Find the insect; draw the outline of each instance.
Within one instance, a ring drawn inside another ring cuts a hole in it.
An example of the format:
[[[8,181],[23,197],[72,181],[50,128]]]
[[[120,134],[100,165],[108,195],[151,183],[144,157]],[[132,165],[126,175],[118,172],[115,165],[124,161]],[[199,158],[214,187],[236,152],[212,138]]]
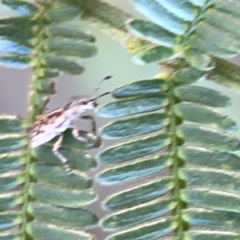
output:
[[[92,128],[92,133],[96,136],[96,125],[93,116],[88,115],[84,116],[83,114],[88,110],[92,110],[97,107],[97,99],[111,93],[110,92],[106,92],[100,95],[97,95],[99,89],[102,82],[112,77],[108,76],[102,79],[97,88],[95,88],[95,97],[88,99],[80,99],[72,101],[62,108],[59,108],[50,112],[50,113],[44,115],[34,123],[31,127],[29,132],[29,136],[32,148],[35,148],[49,141],[55,137],[61,135],[55,143],[52,150],[53,152],[63,163],[67,172],[71,172],[71,168],[69,167],[67,159],[58,151],[62,144],[63,138],[63,134],[65,130],[71,128],[73,136],[78,140],[83,141],[87,143],[88,140],[80,136],[78,130],[74,124],[76,120],[80,119],[87,119],[91,120]]]

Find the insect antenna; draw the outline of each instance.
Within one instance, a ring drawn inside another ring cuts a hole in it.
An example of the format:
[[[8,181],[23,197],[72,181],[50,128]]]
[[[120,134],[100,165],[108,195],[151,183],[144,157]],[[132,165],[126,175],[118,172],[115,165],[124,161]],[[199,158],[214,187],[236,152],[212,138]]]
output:
[[[93,98],[91,98],[92,101],[96,101],[97,99],[109,94],[110,94],[110,92],[106,92],[102,94],[98,95],[98,92],[102,83],[107,80],[113,77],[111,76],[107,76],[101,80],[98,85],[95,89],[95,93]]]

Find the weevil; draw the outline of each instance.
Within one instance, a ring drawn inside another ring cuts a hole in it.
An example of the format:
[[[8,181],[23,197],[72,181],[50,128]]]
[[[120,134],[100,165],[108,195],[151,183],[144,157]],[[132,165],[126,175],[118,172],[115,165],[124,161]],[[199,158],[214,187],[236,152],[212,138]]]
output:
[[[96,136],[96,124],[93,116],[89,115],[84,116],[83,114],[88,110],[94,110],[97,106],[97,99],[111,93],[110,92],[106,92],[98,96],[98,91],[102,82],[112,77],[108,76],[101,80],[99,86],[95,90],[95,97],[88,99],[81,99],[75,100],[69,103],[62,108],[59,108],[48,113],[44,115],[40,118],[30,127],[29,136],[32,148],[35,148],[49,141],[55,137],[59,136],[58,140],[54,143],[52,150],[53,152],[63,163],[67,172],[71,172],[71,168],[69,167],[67,159],[58,151],[61,146],[63,139],[63,134],[68,128],[72,129],[72,133],[74,137],[78,140],[88,143],[88,141],[86,138],[79,136],[79,131],[75,125],[75,121],[79,119],[88,119],[91,121],[92,129],[92,133]]]

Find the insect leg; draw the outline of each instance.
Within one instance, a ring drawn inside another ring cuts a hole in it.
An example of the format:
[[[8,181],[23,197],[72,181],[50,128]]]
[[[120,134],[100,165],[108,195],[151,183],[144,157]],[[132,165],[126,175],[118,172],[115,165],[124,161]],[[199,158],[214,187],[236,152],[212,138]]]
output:
[[[86,143],[88,142],[87,139],[79,135],[79,131],[75,126],[72,131],[72,134],[74,138],[80,141],[82,141]]]
[[[85,115],[80,118],[84,119],[91,120],[92,132],[95,136],[97,134],[96,131],[96,122],[93,116],[89,115]]]
[[[74,126],[72,126],[73,130],[72,129],[72,133],[74,137],[75,138],[80,141],[82,141],[88,144],[88,143],[90,139],[87,137],[85,137],[85,138],[79,135],[79,130]],[[96,135],[96,123],[94,117],[90,115],[84,115],[86,116],[82,116],[81,119],[84,119],[91,120],[91,124],[92,128],[91,131],[95,137]]]
[[[57,141],[55,143],[52,150],[53,152],[63,163],[67,172],[69,173],[71,172],[71,168],[69,166],[67,162],[68,160],[57,150],[61,147],[63,139],[63,135],[61,135]]]

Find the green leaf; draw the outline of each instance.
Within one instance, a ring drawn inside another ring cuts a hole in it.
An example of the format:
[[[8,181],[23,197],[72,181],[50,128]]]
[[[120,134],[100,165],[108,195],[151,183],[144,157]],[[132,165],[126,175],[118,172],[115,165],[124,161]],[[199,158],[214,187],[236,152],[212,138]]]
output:
[[[66,174],[66,170],[65,169],[61,169],[57,167],[51,167],[44,165],[33,164],[33,174],[37,179],[46,183],[51,184],[65,188],[69,188],[78,190],[92,187],[92,181],[84,174],[78,172],[74,172],[74,171],[70,174]],[[51,171],[51,174],[49,174],[49,171]]]
[[[216,151],[205,148],[199,147],[189,146],[185,146],[180,149],[178,154],[180,158],[181,158],[188,163],[198,166],[220,169],[225,170],[229,170],[240,172],[240,158],[236,155],[231,153],[225,152]]]
[[[0,234],[0,240],[17,240],[15,239],[19,238],[19,236],[17,233],[16,235],[14,234],[2,233],[4,234]]]
[[[59,37],[60,36],[66,38],[82,40],[92,43],[95,42],[95,38],[91,35],[86,33],[85,32],[80,30],[78,26],[77,28],[74,24],[60,23],[62,24],[51,24],[49,27],[49,29],[51,36],[55,37]]]
[[[14,151],[10,153],[0,154],[0,163],[1,161],[0,168],[0,172],[5,171],[12,170],[17,168],[23,165],[23,160],[21,160],[21,156],[23,155],[23,152],[14,152]]]
[[[240,186],[240,173],[237,173],[233,171],[219,170],[215,169],[201,168],[197,167],[199,168],[186,168],[181,171],[181,174],[188,185],[190,185],[206,187],[217,189],[221,189],[224,191],[237,192],[235,193],[239,192]],[[203,182],[202,179],[206,179]]]
[[[215,232],[200,230],[196,230],[194,231],[188,231],[190,232],[185,234],[187,235],[185,237],[189,239],[200,240],[208,239],[215,240],[238,240],[240,236],[240,235],[236,233],[226,232]]]
[[[208,71],[214,68],[214,66],[212,62],[211,63],[211,58],[206,54],[205,54],[199,50],[191,48],[190,48],[184,51],[184,57],[187,62],[193,67],[201,71]]]
[[[5,212],[0,214],[0,230],[3,231],[9,229],[10,229],[21,223],[20,213],[18,212]],[[1,236],[0,234],[0,238],[1,240]]]
[[[181,127],[180,134],[185,141],[190,143],[199,145],[203,147],[207,147],[214,150],[231,151],[239,151],[240,147],[240,139],[235,136],[225,132],[214,129],[191,124],[185,124]]]
[[[116,230],[132,226],[149,221],[164,215],[165,214],[171,211],[171,208],[173,208],[173,204],[171,207],[171,201],[169,200],[164,200],[160,199],[162,200],[156,200],[149,202],[145,204],[139,205],[135,207],[129,208],[126,210],[121,211],[106,217],[103,221],[103,225],[104,229],[109,231]]]
[[[18,206],[22,203],[23,199],[20,197],[19,192],[15,191],[17,192],[5,193],[0,194],[0,211],[4,211],[9,209],[14,208]]]
[[[0,133],[9,133],[21,131],[24,129],[21,120],[15,116],[7,115],[3,115],[1,116],[0,117]]]
[[[0,179],[0,191],[10,190],[15,188],[21,184],[25,183],[24,182],[24,179],[22,175],[21,177],[20,171],[18,171],[12,172],[14,171],[6,173],[5,174],[1,174]]]
[[[106,200],[105,203],[105,208],[109,210],[117,210],[124,209],[135,206],[150,201],[159,197],[163,195],[167,192],[172,189],[173,185],[172,184],[172,179],[166,178],[158,180],[157,180],[147,183],[138,186],[124,191],[117,194],[113,195]]]
[[[83,41],[76,40],[70,39],[55,39],[48,41],[48,43],[47,43],[50,50],[52,52],[58,56],[73,56],[83,58],[89,58],[95,56],[97,52],[97,48],[92,44],[87,43]]]
[[[125,162],[136,158],[143,157],[149,154],[151,154],[161,150],[162,149],[169,143],[169,140],[167,136],[168,135],[162,134],[163,135],[158,135],[150,137],[146,137],[138,140],[131,141],[108,148],[108,149],[101,153],[100,157],[99,157],[102,162],[107,163],[112,163],[110,164]]]
[[[142,52],[141,52],[132,59],[134,63],[141,65],[151,63],[158,62],[162,62],[166,60],[174,55],[174,51],[171,49],[166,47],[160,46],[156,47],[154,47],[149,49]]]
[[[7,67],[15,68],[24,69],[29,67],[30,58],[26,55],[19,55],[21,54],[16,55],[12,54],[11,56],[0,56],[0,64]]]
[[[208,88],[197,86],[182,86],[175,88],[175,92],[176,96],[180,98],[183,101],[192,102],[206,105],[214,107],[225,107],[229,106],[231,102],[230,101],[229,97],[226,96],[217,91]]]
[[[30,16],[36,13],[37,12],[37,8],[33,5],[30,3],[24,1],[12,0],[2,0],[2,3],[6,5],[19,14],[25,16]]]
[[[156,157],[142,160],[136,161],[133,163],[127,164],[123,166],[117,167],[112,167],[102,172],[98,175],[98,179],[100,183],[104,185],[121,183],[122,182],[132,180],[141,177],[149,175],[154,173],[159,172],[167,168],[168,164],[169,156],[167,155],[163,155]]]
[[[103,138],[108,139],[113,139],[127,137],[137,136],[153,132],[160,130],[167,125],[168,125],[168,121],[165,114],[157,113],[155,114],[149,114],[138,116],[139,117],[126,118],[122,120],[118,120],[105,126],[102,130],[101,134]]]
[[[65,7],[53,8],[48,10],[47,14],[51,22],[61,22],[70,21],[79,16],[81,13],[79,9],[73,6],[67,6]]]
[[[56,205],[66,207],[77,207],[84,206],[92,202],[95,198],[95,197],[94,193],[90,190],[85,190],[79,191],[71,189],[56,187],[58,186],[42,184],[38,183],[39,184],[32,184],[29,195],[30,194],[31,195],[38,200],[44,203]]]
[[[204,73],[203,72],[193,68],[183,68],[176,72],[176,73],[173,80],[178,84],[181,85],[187,84],[191,84],[199,80],[204,77]]]
[[[174,226],[171,225],[171,220],[167,219],[162,219],[164,220],[159,220],[155,222],[149,224],[141,225],[141,227],[137,227],[130,230],[121,232],[118,234],[113,235],[107,238],[107,240],[123,240],[121,239],[128,240],[136,240],[153,239],[159,239],[159,238],[168,234],[174,230]]]
[[[223,0],[218,0],[217,3],[216,8],[221,11],[232,14],[233,15],[237,17],[238,18],[239,18],[239,14],[240,14],[239,8],[240,6],[239,1],[235,0],[231,1],[231,4],[230,4]]]
[[[213,229],[228,230],[238,231],[239,227],[240,218],[240,214],[238,213],[228,212],[216,211],[200,208],[202,209],[193,209],[191,208],[184,211],[185,217],[185,218],[190,224],[194,226],[195,225],[209,228]]]
[[[136,81],[132,83],[127,84],[119,87],[114,90],[112,94],[116,98],[136,97],[137,96],[142,95],[146,96],[147,95],[152,96],[153,94],[157,94],[168,89],[168,86],[166,80],[162,79],[149,79],[151,80],[146,80]]]
[[[173,14],[169,14],[169,12],[156,0],[134,0],[135,6],[136,9],[146,17],[158,25],[167,30],[173,33],[181,35],[186,31],[186,26],[182,20],[178,18]]]
[[[24,145],[22,141],[23,141],[23,136],[20,134],[4,134],[0,136],[0,153],[5,153],[9,151],[20,150]]]
[[[95,215],[88,211],[83,209],[74,209],[57,207],[44,204],[40,203],[32,203],[29,209],[30,214],[32,214],[39,221],[58,226],[69,227],[77,229],[86,228],[90,228],[94,227],[97,223],[98,219]]]
[[[80,240],[78,239],[85,240],[92,240],[94,239],[92,235],[89,234],[82,231],[72,230],[68,230],[50,225],[36,221],[31,223],[27,225],[27,231],[31,237],[32,236],[35,240],[45,240],[49,238],[49,236],[51,236],[51,240],[68,239],[69,240]]]
[[[183,2],[176,0],[162,0],[161,2],[162,6],[168,10],[168,11],[182,19],[189,21],[193,21],[195,19],[196,15],[198,9],[193,7],[193,5],[187,1],[183,1]]]
[[[73,137],[70,129],[66,130],[68,131],[65,131],[63,140],[61,148],[60,147],[59,152],[65,156],[68,160],[69,165],[73,169],[77,169],[81,171],[87,171],[92,169],[96,167],[97,164],[95,159],[90,155],[87,153],[83,152],[83,149],[89,149],[89,148],[85,142],[82,142],[77,140]],[[52,152],[53,144],[57,141],[58,137],[55,137],[54,139],[47,143],[36,148],[37,156],[38,161],[42,162],[47,165],[63,166],[63,164],[58,157]],[[84,137],[88,136],[87,132],[81,131],[80,130],[80,135]],[[96,139],[93,139],[89,138],[89,142],[91,143],[91,141]]]
[[[167,47],[169,48],[174,46],[177,42],[177,36],[161,27],[156,24],[142,20],[132,20],[128,25],[128,29],[133,33],[139,37],[149,41],[155,44],[158,44],[162,46]]]
[[[21,54],[29,54],[31,50],[30,47],[27,46],[21,43],[17,42],[13,41],[15,40],[0,39],[0,51],[4,53],[8,53]]]
[[[211,127],[224,129],[228,131],[236,131],[238,127],[237,125],[231,118],[224,114],[220,111],[213,108],[212,108],[198,104],[184,103],[179,103],[175,108],[177,112],[178,116],[179,115],[185,120],[201,124],[206,124],[211,126]]]
[[[83,73],[84,69],[82,66],[75,62],[67,59],[65,58],[57,57],[47,56],[46,59],[46,67],[49,68],[57,69],[64,72],[69,74],[72,75],[78,75],[82,73]]]
[[[161,96],[156,97],[134,98],[129,98],[122,100],[115,101],[107,104],[99,109],[97,113],[99,116],[108,118],[119,117],[127,116],[140,113],[149,112],[161,109],[162,108],[168,104],[168,100],[165,97]]]
[[[197,206],[209,208],[215,210],[234,212],[240,213],[239,201],[240,203],[240,195],[235,193],[230,193],[229,191],[226,195],[226,192],[221,191],[217,190],[213,190],[206,188],[196,188],[192,189],[187,189],[183,190],[182,195],[182,197],[185,201],[194,206]]]

